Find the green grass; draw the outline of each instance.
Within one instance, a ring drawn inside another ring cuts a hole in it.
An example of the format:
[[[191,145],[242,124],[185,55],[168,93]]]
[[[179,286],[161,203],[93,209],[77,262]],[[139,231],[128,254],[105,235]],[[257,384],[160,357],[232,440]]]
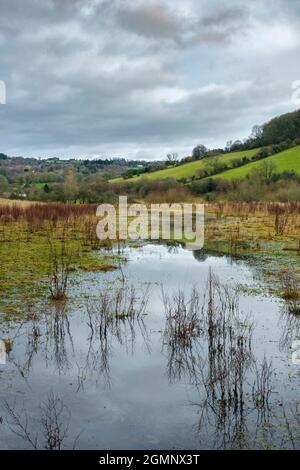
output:
[[[300,145],[287,150],[261,160],[254,162],[249,163],[241,167],[235,169],[231,169],[219,174],[214,176],[214,178],[220,178],[228,180],[238,179],[242,179],[244,178],[259,167],[263,161],[268,161],[273,162],[276,166],[275,172],[280,173],[289,170],[293,170],[300,175]]]
[[[147,173],[125,180],[122,178],[118,178],[111,180],[111,182],[130,181],[136,181],[142,178],[147,178],[152,180],[157,179],[173,178],[175,179],[188,178],[196,174],[199,170],[203,169],[206,165],[211,162],[217,158],[221,161],[228,164],[233,160],[237,158],[241,158],[245,156],[252,158],[260,149],[253,149],[246,151],[233,152],[226,154],[221,154],[217,156],[211,157],[206,158],[202,160],[194,161],[185,164],[170,168],[153,172],[151,173]]]
[[[13,314],[22,316],[29,304],[49,294],[49,286],[48,275],[51,270],[51,252],[48,238],[50,236],[59,253],[61,252],[61,234],[62,228],[59,223],[56,228],[30,229],[25,222],[15,222],[8,224],[0,223],[0,323],[3,315]],[[71,227],[67,231],[66,245],[67,251],[70,252],[71,264],[71,271],[105,272],[118,268],[118,257],[105,254],[96,250],[87,242],[79,232],[74,234]]]

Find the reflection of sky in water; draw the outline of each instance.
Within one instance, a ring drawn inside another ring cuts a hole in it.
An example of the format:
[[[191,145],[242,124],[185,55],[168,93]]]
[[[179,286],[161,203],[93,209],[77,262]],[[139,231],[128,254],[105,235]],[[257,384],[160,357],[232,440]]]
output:
[[[88,448],[205,448],[214,446],[211,436],[214,430],[208,427],[197,432],[199,409],[190,403],[199,403],[200,399],[197,390],[186,376],[170,384],[167,373],[167,352],[162,349],[162,332],[164,328],[164,312],[161,295],[161,287],[170,292],[179,288],[189,292],[192,287],[197,287],[204,294],[210,266],[223,282],[232,285],[240,284],[255,287],[252,271],[244,262],[234,262],[224,256],[217,257],[185,250],[180,247],[176,249],[158,245],[148,245],[138,249],[126,248],[124,254],[129,261],[122,267],[127,280],[138,286],[150,285],[150,301],[144,321],[147,331],[147,339],[142,335],[139,326],[135,325],[134,348],[131,343],[128,330],[122,345],[114,339],[109,360],[109,369],[110,384],[99,368],[99,360],[90,361],[89,350],[90,346],[84,297],[96,296],[104,284],[113,287],[118,284],[119,270],[107,273],[85,273],[80,277],[76,274],[70,293],[75,300],[68,303],[68,314],[59,325],[62,336],[58,343],[49,334],[46,342],[45,319],[51,331],[52,313],[41,312],[42,318],[39,326],[41,333],[29,367],[24,367],[32,349],[32,323],[25,324],[16,336],[12,353],[6,366],[0,366],[0,399],[15,400],[20,407],[24,401],[32,422],[39,417],[39,404],[51,389],[62,397],[72,414],[69,443],[81,431],[78,447]],[[292,403],[298,398],[299,369],[291,364],[290,346],[293,339],[288,336],[284,348],[282,340],[284,326],[280,312],[281,306],[280,301],[260,295],[255,296],[241,295],[241,310],[252,315],[255,323],[252,350],[258,358],[272,358],[274,370],[275,406],[278,410],[282,400]],[[27,445],[1,425],[0,448],[22,447]],[[254,418],[249,417],[250,434]],[[61,362],[59,372],[57,365],[58,358]],[[4,336],[14,336],[14,331]],[[0,405],[0,415],[5,414]]]

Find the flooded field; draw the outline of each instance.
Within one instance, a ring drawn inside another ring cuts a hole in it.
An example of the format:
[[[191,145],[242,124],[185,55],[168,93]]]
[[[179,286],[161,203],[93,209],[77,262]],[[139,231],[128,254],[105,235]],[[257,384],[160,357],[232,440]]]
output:
[[[263,294],[262,281],[258,281],[256,268],[245,260],[190,251],[180,247],[150,244],[135,248],[126,247],[123,254],[127,260],[115,271],[73,273],[67,302],[37,302],[30,306],[26,320],[17,322],[3,322],[0,327],[7,354],[6,364],[0,365],[0,449],[46,448],[108,449],[213,449],[300,448],[300,399],[299,395],[300,365],[295,363],[292,346],[299,337],[300,318],[291,314],[283,300]]]

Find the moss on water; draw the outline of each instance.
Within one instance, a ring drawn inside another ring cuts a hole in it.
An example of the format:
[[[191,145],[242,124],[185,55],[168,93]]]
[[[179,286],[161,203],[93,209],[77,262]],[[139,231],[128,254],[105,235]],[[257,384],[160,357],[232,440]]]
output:
[[[105,272],[114,270],[118,269],[118,266],[117,265],[105,262],[100,263],[84,265],[80,266],[80,270],[81,268],[83,271],[94,272]]]

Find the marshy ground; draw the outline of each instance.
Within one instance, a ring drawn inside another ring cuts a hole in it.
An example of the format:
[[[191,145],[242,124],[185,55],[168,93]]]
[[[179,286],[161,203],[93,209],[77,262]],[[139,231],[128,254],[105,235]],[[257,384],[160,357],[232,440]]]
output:
[[[1,204],[0,209],[1,311],[1,334],[7,353],[6,365],[0,365],[0,448],[7,448],[177,448],[299,448],[299,366],[292,361],[292,344],[300,337],[299,291],[299,259],[300,222],[298,206],[269,204],[211,205],[206,208],[206,244],[203,250],[192,252],[177,244],[147,244],[102,246],[95,236],[95,210],[94,206],[26,205]]]

